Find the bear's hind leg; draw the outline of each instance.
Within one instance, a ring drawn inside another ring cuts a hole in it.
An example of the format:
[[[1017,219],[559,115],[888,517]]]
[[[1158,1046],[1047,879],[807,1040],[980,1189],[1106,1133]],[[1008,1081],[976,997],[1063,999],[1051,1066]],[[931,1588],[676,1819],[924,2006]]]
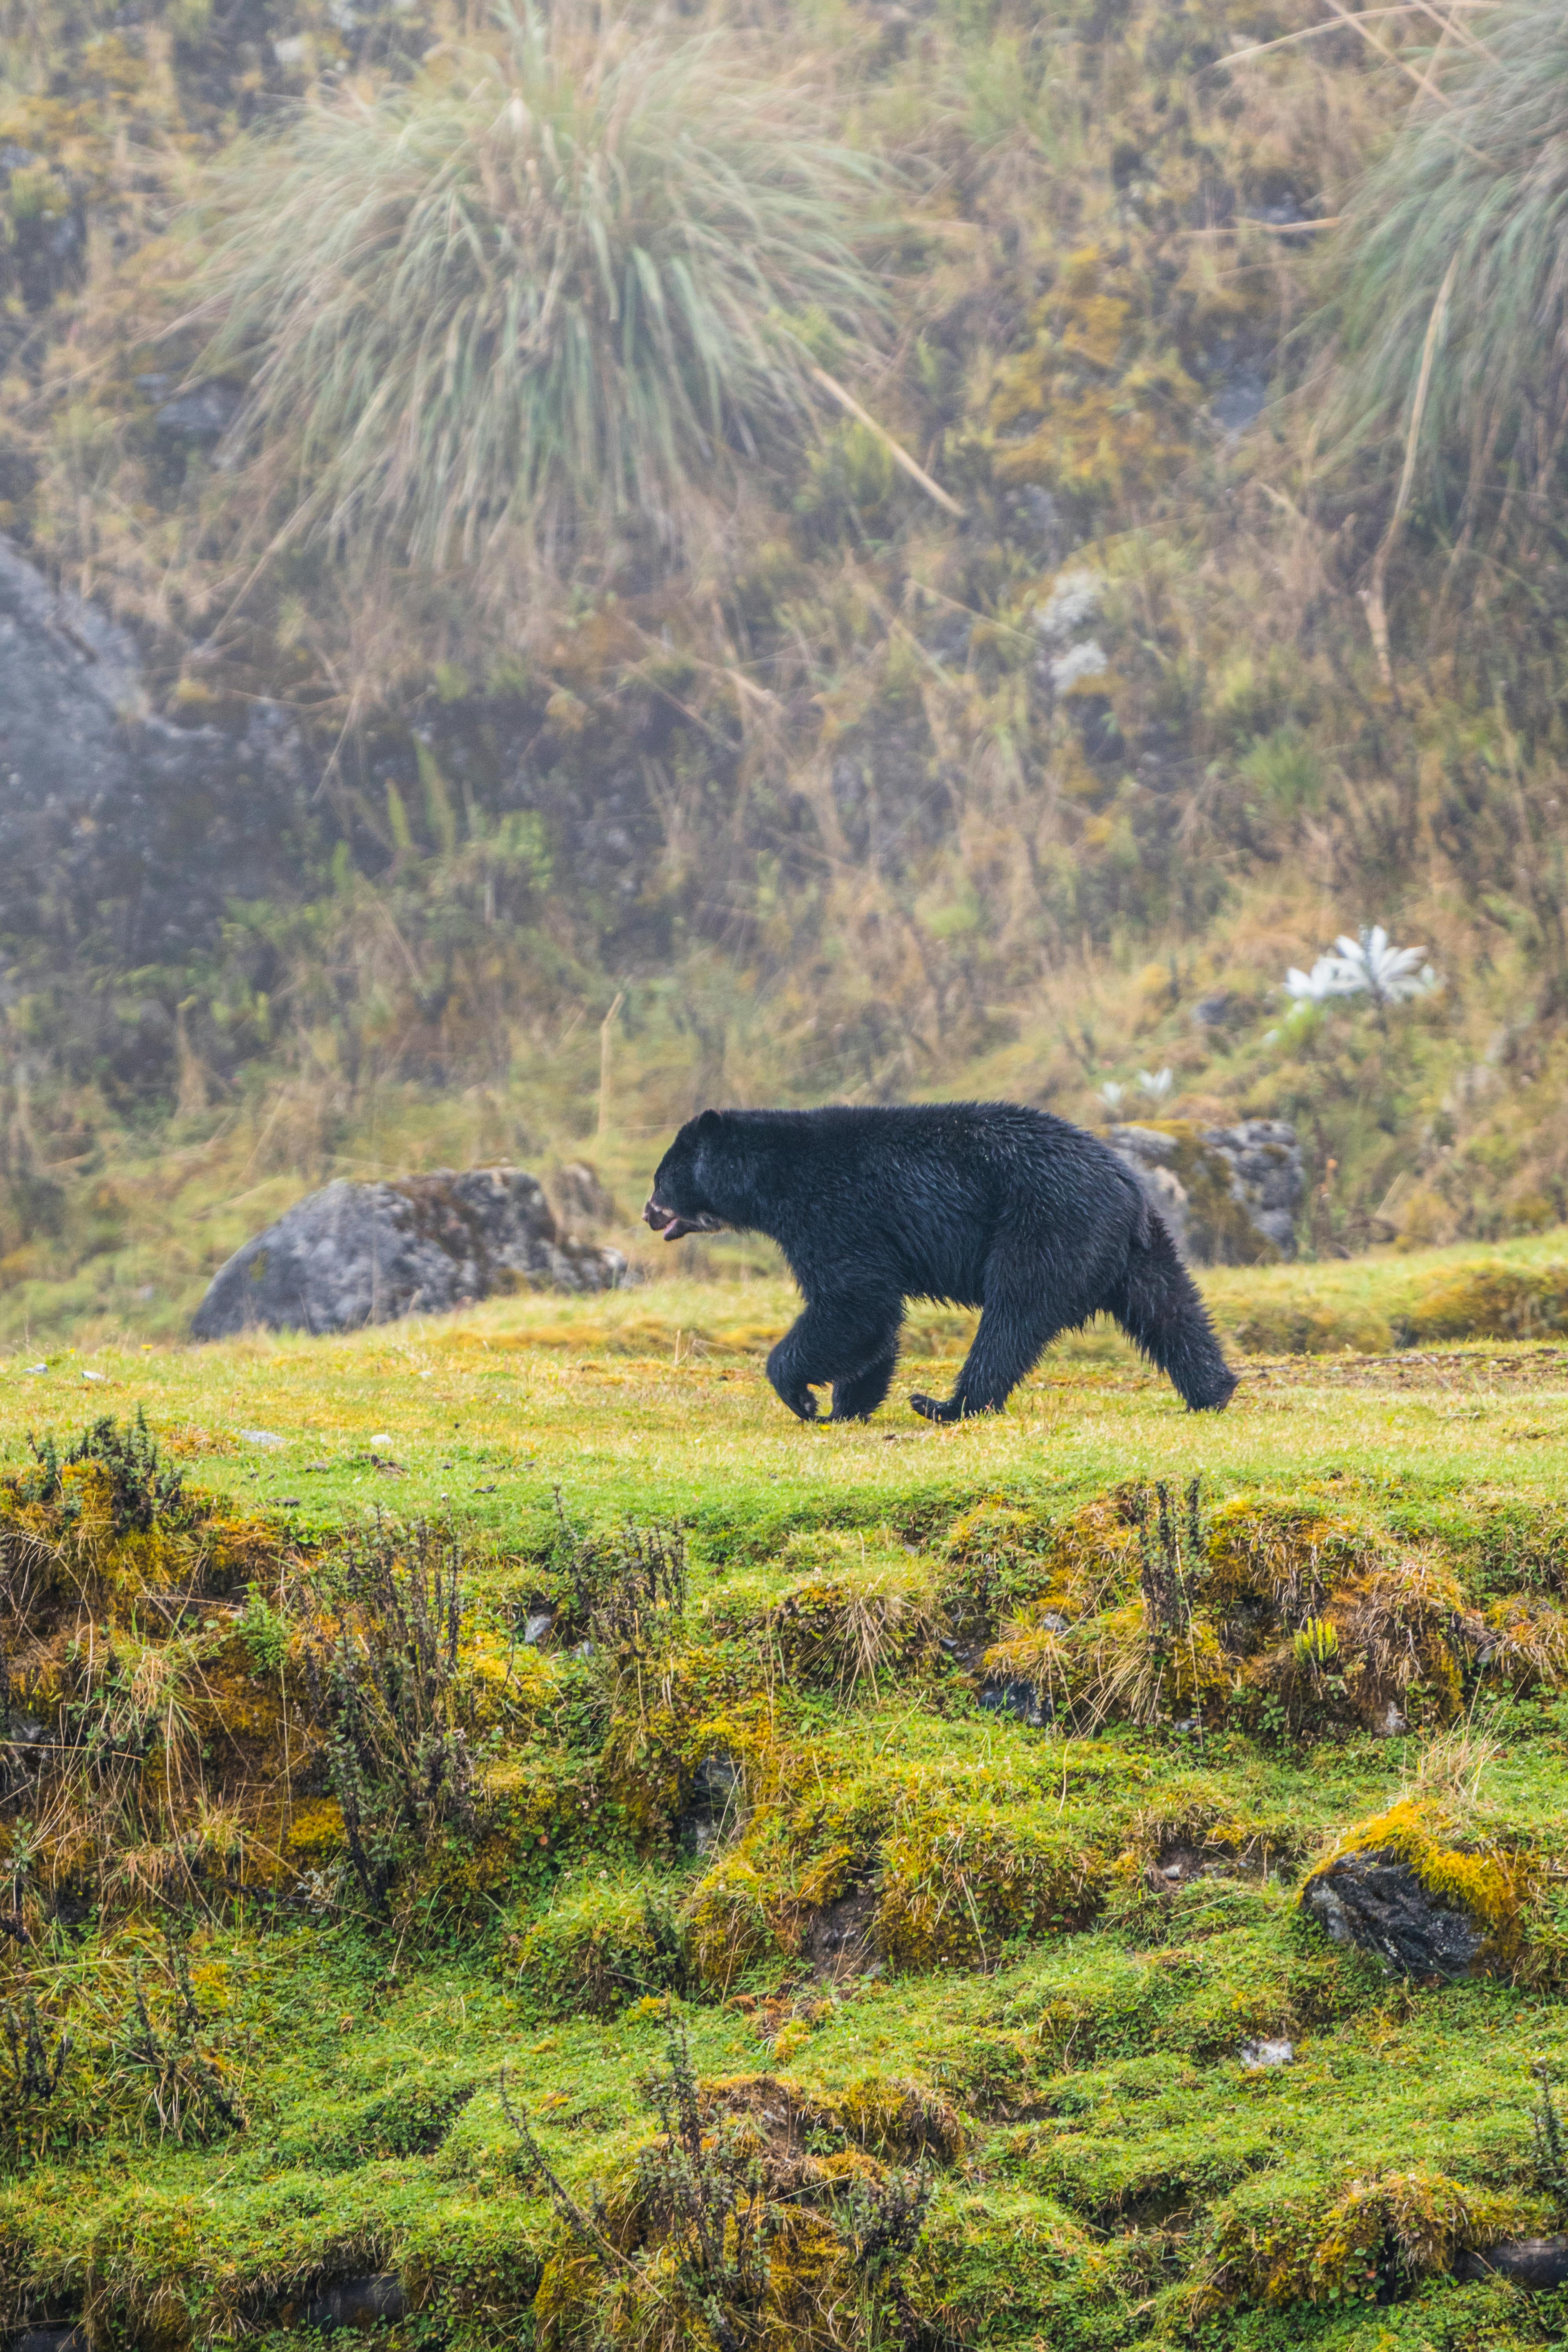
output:
[[[783,1402],[804,1421],[816,1418],[816,1402],[811,1392],[814,1386],[845,1383],[868,1385],[886,1353],[889,1357],[888,1370],[877,1402],[892,1379],[890,1343],[895,1344],[902,1301],[847,1293],[832,1300],[810,1300],[799,1318],[769,1355],[766,1367],[769,1379]],[[863,1405],[856,1409],[859,1414],[873,1408]]]
[[[911,1408],[929,1420],[946,1423],[1002,1409],[1014,1387],[1031,1370],[1047,1346],[1060,1331],[1083,1320],[1091,1309],[1079,1297],[1077,1284],[1069,1295],[1053,1297],[1048,1265],[1026,1262],[1011,1278],[988,1268],[984,1308],[978,1329],[950,1400],[941,1400],[919,1393],[910,1395]]]

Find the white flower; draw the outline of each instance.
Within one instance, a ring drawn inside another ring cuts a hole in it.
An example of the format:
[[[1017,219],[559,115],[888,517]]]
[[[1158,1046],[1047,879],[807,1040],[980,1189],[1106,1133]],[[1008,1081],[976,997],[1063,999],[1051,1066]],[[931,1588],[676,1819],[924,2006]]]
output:
[[[1396,1003],[1432,991],[1438,983],[1430,963],[1422,964],[1425,948],[1394,948],[1382,924],[1371,927],[1363,927],[1356,940],[1342,934],[1337,940],[1342,992],[1368,992],[1378,1004]]]
[[[1136,1075],[1136,1082],[1142,1095],[1153,1100],[1163,1100],[1171,1093],[1173,1083],[1173,1073],[1167,1066],[1155,1074],[1141,1069]]]
[[[1073,646],[1050,664],[1050,677],[1054,691],[1061,695],[1083,679],[1102,675],[1110,667],[1107,655],[1097,640],[1089,639]]]
[[[1125,1096],[1126,1088],[1117,1082],[1106,1080],[1098,1090],[1101,1099],[1110,1109],[1114,1110],[1120,1107]]]
[[[1283,984],[1284,992],[1294,1000],[1306,1003],[1322,1003],[1332,995],[1349,992],[1361,983],[1346,978],[1345,970],[1339,959],[1322,954],[1316,961],[1309,973],[1292,966],[1288,971]]]
[[[1047,642],[1063,643],[1097,611],[1104,583],[1100,576],[1087,568],[1064,572],[1058,578],[1044,606],[1037,612],[1035,625],[1039,635]]]

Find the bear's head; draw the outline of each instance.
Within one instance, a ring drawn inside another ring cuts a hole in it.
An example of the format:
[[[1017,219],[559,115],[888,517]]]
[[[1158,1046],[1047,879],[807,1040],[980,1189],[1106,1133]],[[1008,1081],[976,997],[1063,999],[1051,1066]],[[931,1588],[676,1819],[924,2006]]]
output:
[[[716,1173],[716,1151],[723,1129],[722,1115],[710,1108],[683,1126],[658,1166],[643,1219],[668,1243],[692,1232],[709,1233],[724,1230],[727,1222],[713,1206],[710,1187]]]

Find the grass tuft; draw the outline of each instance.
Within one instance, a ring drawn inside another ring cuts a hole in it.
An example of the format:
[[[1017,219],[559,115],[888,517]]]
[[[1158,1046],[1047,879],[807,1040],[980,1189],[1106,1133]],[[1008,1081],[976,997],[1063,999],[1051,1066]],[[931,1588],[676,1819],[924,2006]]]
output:
[[[1506,0],[1470,37],[1447,43],[1429,68],[1445,102],[1415,105],[1354,203],[1344,235],[1352,257],[1343,294],[1343,362],[1338,392],[1339,422],[1349,441],[1392,462],[1410,445],[1415,481],[1453,529],[1548,522],[1545,502],[1559,473],[1568,417],[1568,276],[1563,208],[1568,196],[1568,19],[1553,0]]]
[[[441,571],[459,562],[493,587],[517,578],[513,558],[572,567],[619,539],[657,558],[690,547],[735,494],[738,465],[800,438],[812,413],[811,315],[856,341],[879,300],[857,244],[857,222],[876,185],[874,166],[833,142],[805,78],[770,78],[744,47],[711,32],[681,39],[506,5],[492,45],[438,51],[412,83],[366,101],[353,90],[299,110],[278,137],[258,137],[225,154],[198,221],[209,243],[198,280],[215,330],[203,367],[244,377],[247,398],[229,438],[235,487],[281,536]]]

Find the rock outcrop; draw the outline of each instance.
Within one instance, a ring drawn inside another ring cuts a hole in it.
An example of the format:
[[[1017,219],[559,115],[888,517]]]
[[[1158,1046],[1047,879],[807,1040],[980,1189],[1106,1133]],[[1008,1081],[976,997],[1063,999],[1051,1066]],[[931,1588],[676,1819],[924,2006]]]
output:
[[[1488,1927],[1465,1909],[1445,1904],[1426,1886],[1411,1864],[1391,1851],[1354,1851],[1340,1855],[1310,1879],[1301,1895],[1302,1907],[1319,1922],[1332,1941],[1376,1952],[1391,1968],[1406,1975],[1460,1979],[1477,1972],[1491,1939]]]
[[[418,1312],[439,1313],[500,1291],[527,1287],[592,1293],[618,1286],[627,1264],[620,1251],[586,1244],[563,1233],[536,1178],[518,1169],[501,1167],[456,1173],[445,1171],[370,1184],[340,1181],[306,1198],[240,1248],[216,1275],[195,1317],[191,1329],[197,1339],[218,1339],[257,1327],[336,1333]]]
[[[289,893],[305,845],[321,824],[310,801],[318,778],[293,716],[276,704],[257,701],[238,734],[207,725],[176,725],[152,711],[135,640],[98,606],[55,587],[12,543],[0,536],[0,940],[11,953],[69,940],[78,957],[98,946],[123,969],[178,961],[216,938],[232,900]]]
[[[1462,2280],[1481,2281],[1496,2278],[1531,2292],[1554,2292],[1568,2284],[1568,2235],[1558,2234],[1543,2238],[1505,2241],[1472,2250],[1462,2256],[1456,2268]]]
[[[1112,1126],[1107,1140],[1139,1178],[1162,1213],[1184,1254],[1200,1263],[1252,1263],[1294,1255],[1295,1221],[1305,1194],[1304,1159],[1294,1128],[1287,1121],[1253,1118],[1227,1127],[1204,1127],[1178,1120]]]

